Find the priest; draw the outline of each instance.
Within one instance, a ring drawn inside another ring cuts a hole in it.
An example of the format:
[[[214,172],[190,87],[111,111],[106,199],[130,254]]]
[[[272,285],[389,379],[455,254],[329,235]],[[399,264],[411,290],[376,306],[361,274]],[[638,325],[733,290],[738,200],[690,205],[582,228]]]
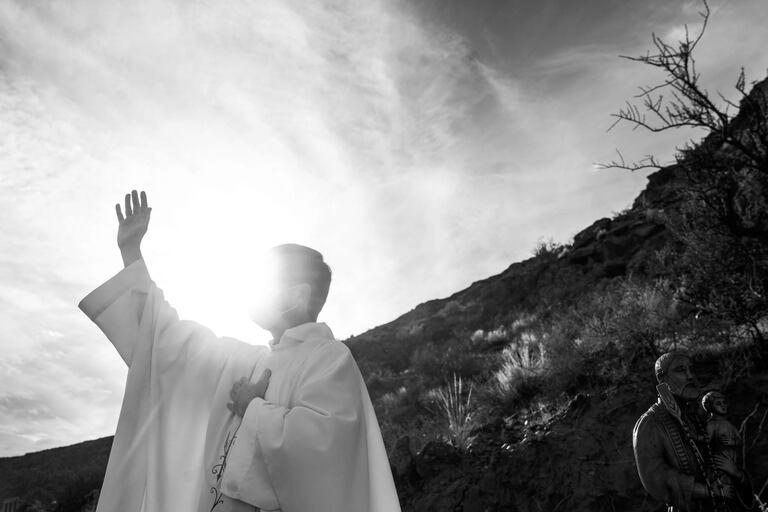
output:
[[[384,512],[400,510],[379,427],[359,369],[346,346],[335,340],[329,326],[316,321],[327,297],[332,273],[319,252],[293,243],[275,247],[269,252],[271,285],[251,313],[253,320],[273,335],[267,347],[218,336],[199,324],[180,319],[151,278],[141,253],[141,242],[147,230],[151,212],[145,193],[132,192],[125,197],[125,214],[117,204],[118,242],[125,268],[82,300],[79,306],[105,334],[129,368],[126,389],[97,512],[164,512],[169,510],[197,512],[272,511]]]

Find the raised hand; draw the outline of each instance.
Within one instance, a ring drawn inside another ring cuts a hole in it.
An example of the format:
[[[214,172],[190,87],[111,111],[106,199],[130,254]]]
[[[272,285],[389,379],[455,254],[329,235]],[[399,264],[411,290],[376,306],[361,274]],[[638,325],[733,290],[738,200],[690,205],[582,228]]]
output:
[[[125,215],[123,215],[119,202],[115,207],[119,224],[117,238],[118,247],[120,248],[125,266],[141,258],[140,245],[143,238],[147,231],[152,208],[148,207],[146,192],[142,191],[139,197],[137,190],[133,190],[130,194],[126,194],[125,199]]]

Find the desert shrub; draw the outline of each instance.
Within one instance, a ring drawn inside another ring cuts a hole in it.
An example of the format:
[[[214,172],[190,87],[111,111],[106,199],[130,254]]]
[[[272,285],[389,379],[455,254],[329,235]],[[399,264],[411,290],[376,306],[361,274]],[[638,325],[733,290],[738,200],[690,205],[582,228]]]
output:
[[[509,341],[510,333],[509,331],[504,325],[492,330],[486,331],[479,329],[474,332],[470,338],[470,340],[475,346],[490,345],[492,346],[501,342]]]
[[[564,314],[540,321],[517,333],[515,340],[506,346],[498,356],[496,368],[493,375],[492,384],[496,389],[496,403],[506,410],[543,392],[549,396],[557,396],[564,392],[570,393],[585,380],[586,373],[584,352],[581,336],[583,325],[578,315],[568,309]]]
[[[548,240],[540,239],[537,243],[532,252],[534,257],[544,257],[559,256],[563,250],[565,246],[556,242],[551,238]]]
[[[465,340],[453,340],[445,344],[438,345],[433,343],[428,343],[415,350],[411,357],[411,367],[416,374],[423,378],[426,386],[431,387],[437,386],[450,379],[455,374],[465,380],[480,378],[487,370],[486,356],[473,346],[470,338]]]
[[[454,375],[452,380],[440,387],[432,388],[425,392],[420,382],[407,386],[402,386],[393,392],[386,393],[375,404],[376,411],[383,437],[388,450],[392,448],[400,437],[407,436],[411,439],[411,448],[418,452],[428,441],[439,439],[450,443],[459,449],[466,450],[471,446],[472,438],[469,431],[475,426],[479,403],[473,398],[473,383],[468,384],[461,377]]]
[[[501,410],[507,410],[539,390],[539,377],[543,375],[546,369],[546,349],[542,339],[547,335],[538,330],[526,330],[521,332],[497,355],[493,374],[488,386],[492,392],[490,398]]]
[[[675,308],[674,295],[666,280],[658,280],[648,283],[631,279],[619,281],[604,293],[593,296],[590,306],[583,311],[586,318],[583,336],[591,348],[598,349],[611,342],[618,348],[625,371],[635,366],[637,360],[657,356],[664,351],[676,348],[680,340],[680,334],[677,328],[680,318]]]
[[[459,302],[455,300],[450,300],[438,311],[433,315],[436,317],[450,317],[462,313],[465,309],[463,305]]]
[[[460,451],[468,451],[474,439],[471,432],[475,425],[475,404],[472,399],[472,383],[465,387],[462,378],[454,374],[452,381],[445,386],[435,390],[435,396],[447,423],[447,437],[449,442]]]
[[[373,403],[376,410],[377,417],[386,418],[392,421],[397,421],[403,418],[423,414],[425,410],[420,399],[421,384],[417,382],[410,382],[393,391],[386,393]]]
[[[514,329],[510,323],[503,332],[508,341],[502,350],[496,354],[489,380],[479,382],[478,396],[491,403],[497,412],[504,414],[538,399],[553,399],[561,395],[570,396],[588,387],[612,385],[635,373],[638,367],[648,368],[660,354],[669,350],[681,349],[695,352],[732,344],[739,336],[733,326],[711,316],[698,316],[679,299],[679,292],[668,278],[644,279],[630,277],[615,280],[571,307],[563,308],[557,313],[530,315],[530,320]],[[725,375],[736,378],[754,366],[737,362],[727,363],[739,352],[729,351],[723,362]],[[475,344],[485,343],[490,334],[477,332],[473,337]]]
[[[366,375],[365,380],[366,386],[373,401],[386,394],[394,391],[399,388],[402,384],[403,379],[389,369],[378,367],[374,369],[369,368],[363,375]]]
[[[544,350],[547,379],[542,383],[546,392],[551,396],[557,396],[564,392],[570,394],[591,378],[591,372],[586,363],[585,352],[582,337],[583,325],[578,316],[574,314],[572,309],[563,314],[551,319],[548,325],[548,333],[542,340]]]
[[[483,350],[489,349],[492,350],[498,347],[503,347],[520,336],[522,332],[536,324],[537,320],[537,316],[527,312],[510,312],[507,316],[506,320],[493,329],[487,330],[479,329],[473,332],[469,338],[472,345],[478,349]]]
[[[539,373],[545,368],[546,350],[543,340],[546,338],[546,334],[543,335],[528,331],[521,333],[517,340],[505,347],[500,356],[501,364],[500,369],[496,371],[495,376],[500,385],[506,385],[513,376],[518,375],[534,375]]]
[[[597,292],[550,322],[544,341],[548,379],[546,389],[555,395],[560,392],[572,393],[577,387],[592,384],[616,382],[631,374],[639,367],[648,367],[663,352],[680,349],[695,352],[733,343],[735,333],[734,326],[710,315],[697,316],[694,310],[680,300],[680,292],[669,278],[646,280],[629,277],[614,281],[602,291]]]

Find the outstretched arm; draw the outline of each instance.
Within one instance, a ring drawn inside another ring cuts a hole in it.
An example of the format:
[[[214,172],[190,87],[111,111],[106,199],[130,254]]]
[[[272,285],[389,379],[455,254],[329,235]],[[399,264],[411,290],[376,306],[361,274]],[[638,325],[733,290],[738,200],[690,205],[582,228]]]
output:
[[[148,207],[146,192],[142,191],[140,195],[135,189],[130,194],[125,194],[125,216],[122,211],[119,203],[115,205],[116,212],[119,223],[117,241],[125,267],[142,258],[141,249],[141,242],[147,231],[152,208]]]
[[[195,373],[192,368],[203,370],[221,367],[230,352],[242,343],[235,340],[219,338],[207,328],[196,323],[180,319],[174,308],[166,301],[162,292],[151,279],[141,253],[141,242],[147,231],[152,208],[148,206],[146,193],[134,190],[125,196],[125,215],[119,203],[115,208],[119,224],[117,238],[125,268],[86,296],[79,305],[85,314],[100,327],[114,345],[129,367],[132,363],[136,344],[152,345],[154,357],[159,368],[174,364],[186,365],[190,375]]]
[[[130,193],[125,195],[125,217],[118,203],[115,207],[119,224],[117,238],[125,268],[113,277],[90,293],[79,303],[79,307],[90,319],[96,323],[113,343],[124,360],[130,366],[134,347],[138,334],[139,320],[144,309],[145,299],[152,287],[152,282],[142,259],[140,244],[147,230],[151,208],[148,207],[146,193],[142,191],[140,196],[135,189]],[[131,289],[142,293],[132,295]]]

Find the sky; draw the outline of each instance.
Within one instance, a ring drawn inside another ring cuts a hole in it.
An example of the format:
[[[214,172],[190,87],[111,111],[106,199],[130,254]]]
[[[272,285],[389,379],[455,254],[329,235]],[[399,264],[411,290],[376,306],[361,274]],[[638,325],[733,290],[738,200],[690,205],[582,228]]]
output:
[[[131,188],[146,190],[154,213],[143,251],[151,274],[180,315],[251,343],[265,343],[269,336],[248,321],[246,309],[257,290],[249,286],[254,262],[268,247],[289,241],[320,249],[333,271],[331,291],[322,318],[341,340],[393,319],[423,301],[448,295],[530,256],[539,240],[564,242],[595,220],[627,208],[645,185],[647,173],[597,170],[594,163],[613,160],[617,148],[630,160],[652,153],[669,162],[676,146],[702,135],[683,131],[653,136],[621,125],[608,132],[614,113],[643,86],[663,78],[654,70],[618,57],[646,53],[652,32],[673,41],[699,22],[699,1],[543,0],[324,0],[310,3],[296,0],[0,0],[0,456],[15,455],[114,434],[127,371],[113,347],[76,307],[81,298],[120,269],[114,206]],[[766,77],[768,8],[762,0],[712,0],[711,24],[697,54],[703,83],[710,90],[730,91],[741,65],[751,81]]]

